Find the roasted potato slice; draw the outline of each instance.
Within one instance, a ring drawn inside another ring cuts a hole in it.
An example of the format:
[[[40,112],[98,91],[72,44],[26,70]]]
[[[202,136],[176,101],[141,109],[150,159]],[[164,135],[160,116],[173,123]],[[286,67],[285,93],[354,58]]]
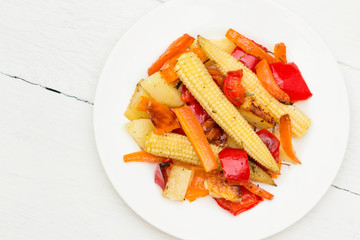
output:
[[[178,82],[168,83],[162,78],[160,72],[157,72],[147,78],[143,81],[142,80],[141,85],[145,90],[154,100],[163,104],[169,107],[179,107],[183,105],[184,103],[181,99],[181,95],[180,91],[176,88]]]
[[[144,80],[141,80],[137,85],[131,99],[129,104],[124,114],[130,121],[143,118],[144,119],[148,119],[149,117],[148,113],[144,111],[140,111],[136,109],[136,107],[142,96],[150,97],[150,96],[144,89],[141,85],[141,82]]]
[[[194,172],[192,169],[188,169],[181,166],[174,165],[171,169],[170,174],[163,192],[163,196],[172,200],[178,201],[182,201],[185,199],[185,195],[188,187],[192,179],[193,173]]]
[[[136,119],[126,124],[125,127],[127,130],[138,144],[143,150],[145,147],[146,138],[149,133],[153,131],[155,127],[154,126],[150,119]]]
[[[268,112],[267,113],[266,109],[259,104],[254,97],[250,96],[249,96],[245,98],[245,103],[242,104],[239,109],[240,114],[250,123],[254,126],[259,129],[266,129],[274,127],[276,124],[274,117]]]

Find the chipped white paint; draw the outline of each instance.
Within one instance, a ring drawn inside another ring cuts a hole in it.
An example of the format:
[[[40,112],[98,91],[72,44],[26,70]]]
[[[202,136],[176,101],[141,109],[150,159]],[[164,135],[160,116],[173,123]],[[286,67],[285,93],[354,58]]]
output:
[[[69,97],[64,94],[88,101],[93,102],[96,85],[102,67],[111,49],[124,32],[138,19],[166,0],[114,0],[98,1],[73,0],[52,2],[48,1],[2,0],[0,10],[0,72],[19,77],[42,86],[32,85],[22,80],[0,74],[0,109],[2,113],[0,120],[0,239],[170,239],[174,239],[150,226],[128,208],[112,188],[104,173],[95,148],[92,126],[92,105]],[[275,0],[303,18],[321,35],[339,61],[349,93],[351,113],[351,128],[348,147],[342,167],[330,190],[314,209],[296,224],[269,239],[360,239],[360,177],[360,137],[360,110],[358,106],[360,83],[360,24],[360,1],[355,0],[337,1],[301,1]],[[60,91],[62,95],[46,90],[45,86]]]

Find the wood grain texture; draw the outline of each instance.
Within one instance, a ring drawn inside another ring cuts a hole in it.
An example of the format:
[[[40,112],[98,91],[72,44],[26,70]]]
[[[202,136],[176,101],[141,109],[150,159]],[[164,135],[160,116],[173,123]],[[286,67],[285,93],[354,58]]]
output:
[[[13,0],[2,0],[0,10],[0,72],[20,77],[41,85],[52,88],[88,101],[94,101],[96,85],[103,66],[112,49],[125,31],[138,19],[161,3],[155,0],[121,0],[91,1],[83,0],[51,1],[41,0],[35,1]]]
[[[98,77],[110,51],[125,31],[138,19],[149,11],[167,0],[116,0],[96,1],[74,0],[52,2],[46,1],[2,0],[0,10],[0,72],[25,79],[13,78],[0,74],[0,110],[3,114],[0,120],[0,239],[174,239],[149,225],[127,207],[111,186],[104,172],[95,147],[92,123],[92,105],[77,99],[93,102]],[[343,164],[330,190],[314,209],[296,224],[268,239],[360,239],[360,177],[360,145],[359,134],[360,109],[357,104],[360,100],[358,92],[360,88],[360,24],[360,1],[355,0],[337,1],[299,1],[275,0],[300,16],[322,36],[340,64],[349,94],[351,117],[349,142]],[[62,93],[46,90],[46,86]]]
[[[98,157],[93,135],[92,114],[93,106],[18,80],[0,75],[0,107],[2,114],[0,121],[0,167],[0,239],[5,240],[18,239],[37,240],[60,239],[170,239],[168,235],[162,233],[145,222],[128,207],[113,189],[106,176]]]
[[[122,35],[136,20],[163,2],[155,0],[112,0],[100,1],[74,0],[51,2],[44,0],[33,1],[17,0],[2,0],[0,14],[0,72],[20,77],[47,87],[53,88],[65,93],[88,101],[93,102],[97,81],[103,66],[111,50]],[[315,2],[311,0],[300,1],[274,0],[278,3],[286,7],[301,17],[318,32],[329,46],[338,61],[350,66],[360,69],[360,23],[360,17],[358,13],[360,9],[360,0],[349,0],[345,2],[320,0]]]
[[[107,239],[174,239],[149,225],[128,208],[109,183],[98,158],[93,136],[92,117],[92,105],[31,85],[20,80],[0,75],[0,110],[4,113],[0,119],[1,144],[0,159],[0,239]],[[269,239],[330,239],[356,239],[360,237],[359,227],[360,196],[332,187],[316,207],[299,222]],[[351,173],[352,162],[346,159],[338,176],[345,176],[342,181],[345,185],[350,184],[355,178],[343,173]]]

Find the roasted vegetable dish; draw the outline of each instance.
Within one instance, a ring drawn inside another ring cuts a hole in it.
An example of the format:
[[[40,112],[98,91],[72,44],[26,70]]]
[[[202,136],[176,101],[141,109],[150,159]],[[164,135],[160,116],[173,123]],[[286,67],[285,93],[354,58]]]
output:
[[[300,137],[305,134],[311,123],[311,119],[295,106],[294,102],[308,100],[312,95],[296,64],[287,62],[286,47],[284,43],[275,44],[273,53],[263,46],[231,29],[226,32],[224,39],[210,40],[198,35],[196,39],[186,34],[173,41],[165,51],[148,69],[148,77],[139,81],[124,115],[131,121],[125,125],[127,130],[140,147],[141,151],[127,154],[122,158],[126,162],[146,162],[155,164],[156,168],[154,175],[155,181],[162,189],[163,196],[171,200],[182,201],[186,199],[191,202],[201,197],[211,196],[218,205],[232,214],[237,215],[255,206],[265,199],[272,200],[274,196],[259,186],[259,183],[277,187],[275,180],[279,177],[282,165],[301,164],[295,152],[292,142],[292,137]]]

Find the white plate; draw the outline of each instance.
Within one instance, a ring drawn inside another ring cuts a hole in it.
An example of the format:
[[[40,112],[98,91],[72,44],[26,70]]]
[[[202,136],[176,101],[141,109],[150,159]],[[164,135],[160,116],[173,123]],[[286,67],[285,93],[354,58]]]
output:
[[[349,116],[347,96],[343,80],[336,62],[328,49],[316,33],[311,30],[302,20],[278,5],[264,0],[218,1],[172,1],[162,5],[136,23],[120,40],[107,61],[100,79],[97,91],[94,114],[95,136],[101,160],[110,180],[117,191],[130,207],[145,220],[159,229],[176,237],[188,239],[215,239],[238,236],[244,239],[258,239],[272,235],[290,226],[302,217],[317,203],[327,190],[339,169],[344,153],[348,136]],[[288,60],[296,62],[299,67],[313,94],[312,98],[304,103],[297,104],[304,112],[312,118],[312,125],[305,136],[294,143],[299,158],[304,163],[300,166],[284,167],[281,177],[277,181],[278,187],[264,186],[275,195],[274,201],[264,201],[253,209],[235,217],[218,207],[215,201],[209,197],[198,200],[192,203],[184,202],[173,202],[162,197],[160,189],[154,182],[154,165],[143,163],[124,164],[122,158],[124,154],[140,150],[123,127],[127,121],[123,114],[137,82],[146,76],[147,69],[173,40],[186,32],[194,36],[200,34],[208,38],[223,38],[226,30],[231,27],[269,48],[282,41],[286,43],[288,51]]]

